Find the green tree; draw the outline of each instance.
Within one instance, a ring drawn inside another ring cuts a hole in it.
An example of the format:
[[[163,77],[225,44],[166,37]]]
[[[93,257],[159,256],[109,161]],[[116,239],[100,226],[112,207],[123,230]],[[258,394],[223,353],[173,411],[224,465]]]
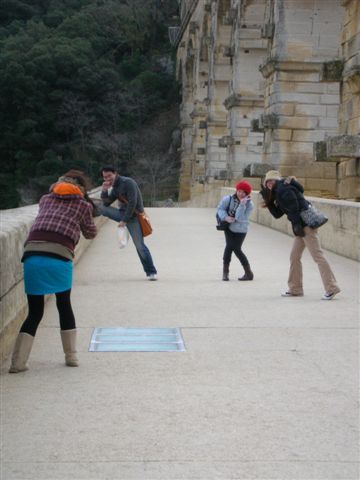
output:
[[[34,199],[41,190],[46,191],[45,181],[59,174],[59,170],[70,165],[80,165],[96,179],[98,166],[106,159],[120,163],[130,171],[134,160],[132,139],[141,126],[178,102],[178,88],[164,58],[170,60],[172,53],[167,37],[166,24],[178,8],[177,0],[37,0],[4,0],[0,5],[0,145],[0,155],[3,174],[12,176],[12,185],[21,192],[26,185],[34,188]],[[12,194],[4,205],[16,206],[20,197]]]

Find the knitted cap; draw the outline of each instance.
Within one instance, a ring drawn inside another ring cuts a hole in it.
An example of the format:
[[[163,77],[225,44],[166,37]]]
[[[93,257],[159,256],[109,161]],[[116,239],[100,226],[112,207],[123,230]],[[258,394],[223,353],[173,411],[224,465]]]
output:
[[[56,194],[61,195],[79,195],[84,196],[84,194],[81,188],[81,186],[77,186],[69,182],[57,182],[53,187],[52,191]]]
[[[241,181],[237,183],[235,187],[236,189],[237,190],[241,190],[248,194],[249,195],[252,191],[252,186],[246,181]]]
[[[267,172],[265,176],[264,183],[263,181],[264,186],[266,186],[266,182],[270,180],[279,180],[281,179],[281,175],[279,171],[273,170],[271,170]]]

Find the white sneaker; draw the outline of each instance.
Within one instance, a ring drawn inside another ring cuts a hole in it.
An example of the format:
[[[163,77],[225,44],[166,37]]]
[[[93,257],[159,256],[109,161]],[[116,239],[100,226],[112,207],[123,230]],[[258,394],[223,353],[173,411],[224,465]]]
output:
[[[157,274],[153,273],[148,275],[147,274],[147,279],[150,281],[156,281],[157,279]]]
[[[322,296],[322,300],[332,300],[338,292],[331,293],[325,292],[326,293]]]

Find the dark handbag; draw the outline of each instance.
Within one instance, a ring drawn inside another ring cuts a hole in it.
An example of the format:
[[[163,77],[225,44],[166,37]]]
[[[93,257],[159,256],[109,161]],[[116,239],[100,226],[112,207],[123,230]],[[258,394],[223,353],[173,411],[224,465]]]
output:
[[[328,217],[315,207],[313,205],[309,204],[308,209],[301,211],[300,214],[301,218],[305,224],[306,225],[313,229],[319,228],[319,227],[323,225],[328,221]]]
[[[230,225],[231,224],[225,221],[222,221],[218,215],[219,214],[216,214],[216,218],[217,222],[216,229],[219,231],[224,231],[228,229]]]
[[[216,228],[218,231],[224,231],[229,229],[230,223],[227,222],[220,219],[220,218],[217,212],[216,215],[216,219],[217,223]],[[229,203],[227,207],[227,213],[229,214],[228,210],[230,206],[231,200],[231,196],[229,196]]]

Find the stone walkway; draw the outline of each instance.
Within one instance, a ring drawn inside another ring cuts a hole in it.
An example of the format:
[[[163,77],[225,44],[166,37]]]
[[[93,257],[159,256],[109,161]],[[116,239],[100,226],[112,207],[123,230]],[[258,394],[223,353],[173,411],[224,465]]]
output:
[[[54,299],[47,303],[45,317],[35,341],[28,373],[7,375],[8,362],[2,366],[1,387],[1,425],[2,439],[1,480],[82,480],[267,479],[304,480],[358,479],[359,373],[358,318],[359,272],[357,262],[326,252],[343,292],[331,302],[319,300],[323,292],[318,270],[306,252],[304,259],[305,296],[301,298],[281,298],[280,293],[286,286],[291,238],[253,223],[244,245],[255,274],[254,282],[237,282],[237,276],[243,272],[234,258],[229,282],[221,282],[223,235],[214,228],[214,211],[210,209],[150,209],[155,230],[148,243],[159,271],[159,282],[146,281],[132,244],[122,251],[117,248],[115,223],[107,222],[76,267],[73,301],[79,332],[80,368],[64,367]],[[183,353],[88,353],[90,340],[94,327],[181,327],[187,350]]]

